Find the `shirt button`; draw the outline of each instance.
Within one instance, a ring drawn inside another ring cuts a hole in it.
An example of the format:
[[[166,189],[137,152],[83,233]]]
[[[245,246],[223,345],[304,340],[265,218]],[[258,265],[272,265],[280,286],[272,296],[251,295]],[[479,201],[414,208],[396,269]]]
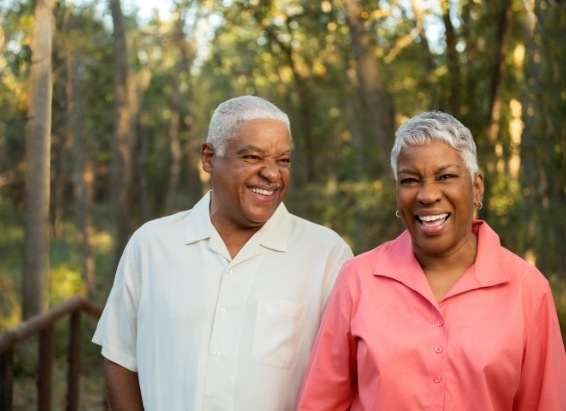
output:
[[[437,326],[440,327],[442,327],[444,324],[443,320],[438,320],[437,322]]]
[[[220,355],[218,351],[213,351],[212,354],[214,357],[218,357]]]
[[[440,383],[442,379],[440,376],[435,376],[433,380],[436,383]]]
[[[221,308],[220,310],[220,314],[224,315],[226,313],[226,309],[225,308]]]
[[[436,348],[435,346],[435,352],[437,353],[441,353],[443,350],[441,346],[437,346]]]
[[[215,398],[215,394],[214,393],[210,393],[209,395],[208,393],[208,397],[209,399],[213,399]]]

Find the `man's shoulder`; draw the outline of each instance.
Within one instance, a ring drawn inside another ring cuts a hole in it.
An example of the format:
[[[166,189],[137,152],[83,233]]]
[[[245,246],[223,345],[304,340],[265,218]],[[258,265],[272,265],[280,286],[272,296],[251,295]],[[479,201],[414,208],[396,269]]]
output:
[[[181,230],[184,232],[191,210],[185,210],[174,214],[173,214],[156,218],[146,222],[138,228],[134,234],[137,237],[152,237],[163,234],[164,235],[172,235],[177,230]]]
[[[290,223],[293,234],[312,239],[319,239],[322,241],[335,241],[343,243],[344,241],[340,235],[332,229],[321,224],[317,223],[311,221],[293,214],[289,214]]]

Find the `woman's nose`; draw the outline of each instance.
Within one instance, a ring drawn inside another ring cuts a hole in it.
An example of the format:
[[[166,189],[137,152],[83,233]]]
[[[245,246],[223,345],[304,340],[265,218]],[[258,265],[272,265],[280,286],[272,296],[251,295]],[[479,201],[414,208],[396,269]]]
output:
[[[423,181],[418,193],[417,197],[418,201],[425,204],[429,204],[433,203],[437,201],[441,198],[441,192],[435,183],[436,182],[431,182]]]

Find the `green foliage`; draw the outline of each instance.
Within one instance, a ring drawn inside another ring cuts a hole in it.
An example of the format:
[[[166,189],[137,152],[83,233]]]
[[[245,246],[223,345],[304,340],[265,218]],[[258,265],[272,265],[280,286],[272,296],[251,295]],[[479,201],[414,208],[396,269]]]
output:
[[[0,213],[3,217],[0,224],[3,234],[0,239],[0,332],[17,325],[21,320],[21,278],[23,241],[24,237],[23,226],[20,222],[21,216],[13,210],[12,206],[0,198]],[[80,246],[80,237],[73,225],[67,222],[64,225],[64,235],[61,240],[51,240],[50,258],[49,295],[50,307],[77,295],[85,296],[86,291],[82,272]],[[93,239],[98,279],[100,288],[103,292],[96,303],[102,305],[106,298],[106,293],[113,278],[114,267],[110,266],[112,247],[112,239],[108,231],[97,231]]]
[[[561,325],[562,335],[563,340],[566,344],[566,280],[556,275],[550,276],[550,284],[552,289],[555,302],[559,319]]]
[[[318,185],[312,184],[297,188],[293,187],[289,192],[286,203],[290,211],[302,217],[334,229],[349,243],[356,255],[375,247],[381,243],[392,239],[401,233],[403,226],[395,216],[396,207],[394,190],[395,186],[394,182],[388,180],[336,182],[330,179],[326,185]]]

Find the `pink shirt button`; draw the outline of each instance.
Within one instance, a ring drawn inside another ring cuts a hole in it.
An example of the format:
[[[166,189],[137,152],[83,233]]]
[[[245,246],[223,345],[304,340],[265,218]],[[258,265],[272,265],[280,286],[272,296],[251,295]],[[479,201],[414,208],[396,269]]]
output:
[[[437,353],[441,353],[443,350],[444,349],[440,346],[436,346],[438,347],[435,347],[435,352]]]
[[[442,379],[440,376],[435,376],[433,380],[436,383],[440,383]]]
[[[437,322],[437,326],[440,327],[442,327],[444,324],[443,320],[438,320]]]

